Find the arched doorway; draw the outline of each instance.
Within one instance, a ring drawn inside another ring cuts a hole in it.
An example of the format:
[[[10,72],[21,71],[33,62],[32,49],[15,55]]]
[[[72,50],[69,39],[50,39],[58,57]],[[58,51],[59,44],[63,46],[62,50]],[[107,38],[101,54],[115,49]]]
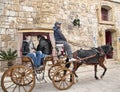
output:
[[[108,30],[105,30],[105,43],[108,44],[112,45],[113,41],[112,43],[112,32]],[[108,56],[105,57],[109,59],[113,58],[113,56],[106,55]]]

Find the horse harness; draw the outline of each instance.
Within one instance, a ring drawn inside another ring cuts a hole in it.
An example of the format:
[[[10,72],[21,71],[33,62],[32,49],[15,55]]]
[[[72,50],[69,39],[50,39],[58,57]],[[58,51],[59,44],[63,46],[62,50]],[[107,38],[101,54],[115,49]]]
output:
[[[104,49],[103,51],[102,47],[98,47],[98,49],[95,48],[94,50],[98,53],[100,57],[104,56],[105,54]]]
[[[97,49],[98,48],[93,48],[91,49],[95,50],[96,54],[91,55],[84,58],[81,58],[77,56],[77,59],[81,60],[78,62],[86,63],[85,59],[86,60],[92,58],[94,58],[98,53],[100,57],[104,56],[105,54],[104,50],[100,47]]]
[[[83,58],[81,58],[77,56],[77,57],[81,62],[86,63],[85,60],[92,58],[96,56],[96,54]]]

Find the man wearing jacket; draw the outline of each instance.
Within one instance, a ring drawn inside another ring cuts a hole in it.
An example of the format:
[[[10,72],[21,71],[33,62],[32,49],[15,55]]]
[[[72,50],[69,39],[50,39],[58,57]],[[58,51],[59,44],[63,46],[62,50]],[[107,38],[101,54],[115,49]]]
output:
[[[69,60],[70,61],[76,61],[76,59],[74,59],[72,53],[71,48],[67,41],[65,37],[61,31],[61,23],[60,22],[56,22],[53,28],[54,32],[55,42],[57,44],[63,44],[64,46],[64,48],[67,53]]]
[[[39,43],[37,47],[37,51],[43,51],[41,52],[47,55],[53,54],[52,53],[52,47],[51,43],[49,39],[45,39],[45,37],[41,35],[38,35],[37,38],[39,41]]]

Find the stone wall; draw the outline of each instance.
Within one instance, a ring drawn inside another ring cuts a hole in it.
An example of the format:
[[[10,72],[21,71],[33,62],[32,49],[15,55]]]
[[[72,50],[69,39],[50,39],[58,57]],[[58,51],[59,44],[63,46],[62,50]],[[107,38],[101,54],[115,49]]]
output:
[[[1,49],[12,48],[16,49],[17,47],[16,35],[18,30],[18,28],[25,27],[29,25],[35,26],[32,24],[35,24],[34,19],[35,18],[36,18],[37,11],[37,7],[38,3],[36,3],[40,0],[24,0],[26,1],[22,0],[1,0],[0,3],[0,39],[1,37],[0,42],[1,43],[0,46]]]
[[[100,40],[99,33],[103,28],[101,27],[104,27],[104,29],[111,28],[119,32],[120,30],[120,21],[119,17],[120,9],[119,3],[117,3],[101,0],[0,0],[0,45],[0,49],[12,48],[16,49],[17,47],[17,40],[16,40],[18,36],[17,37],[18,28],[35,27],[39,27],[52,28],[55,22],[58,21],[62,22],[62,30],[71,46],[73,51],[79,48],[87,48],[99,46],[105,44],[104,39],[106,38],[104,37],[100,38],[103,40]],[[99,23],[99,20],[100,10],[98,14],[98,8],[99,10],[102,3],[108,3],[108,5],[111,5],[114,9],[114,18],[115,16],[114,22],[114,26],[111,27],[111,25],[104,25]],[[75,18],[79,18],[80,20],[80,27],[75,26],[74,27],[72,23]],[[119,37],[120,39],[120,34],[117,34],[117,38],[115,38],[117,42],[115,43],[117,44],[116,48],[119,49],[120,49],[120,44],[118,41]],[[119,54],[118,52],[115,54]],[[104,31],[103,29],[102,32]]]
[[[92,41],[94,36],[97,34],[97,24],[96,9],[97,1],[93,2],[87,3],[88,0],[75,0],[77,1],[71,0],[28,0],[3,0],[1,1],[0,2],[0,26],[0,38],[1,38],[0,42],[2,43],[0,47],[1,49],[8,48],[16,48],[16,36],[18,29],[18,28],[31,27],[47,27],[52,28],[56,20],[62,22],[62,29],[67,39],[76,43],[78,43],[82,46],[80,47],[88,46],[88,42],[90,47],[94,46],[93,41]],[[80,28],[75,27],[74,28],[72,23],[73,21],[76,17],[80,19]],[[69,33],[69,38],[68,36]]]

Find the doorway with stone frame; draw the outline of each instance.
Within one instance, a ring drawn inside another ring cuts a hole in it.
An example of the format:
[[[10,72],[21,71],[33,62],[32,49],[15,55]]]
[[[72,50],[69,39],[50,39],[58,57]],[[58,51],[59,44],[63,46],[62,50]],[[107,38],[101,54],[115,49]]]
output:
[[[105,44],[107,45],[108,44],[112,45],[112,32],[108,30],[105,30]],[[107,55],[106,56],[107,59],[110,59],[114,56]]]
[[[111,44],[113,48],[113,52],[114,52],[112,56],[110,57],[111,56],[106,56],[107,59],[114,59],[112,58],[116,59],[117,57],[117,31],[114,29],[106,29],[105,32],[105,44]]]

